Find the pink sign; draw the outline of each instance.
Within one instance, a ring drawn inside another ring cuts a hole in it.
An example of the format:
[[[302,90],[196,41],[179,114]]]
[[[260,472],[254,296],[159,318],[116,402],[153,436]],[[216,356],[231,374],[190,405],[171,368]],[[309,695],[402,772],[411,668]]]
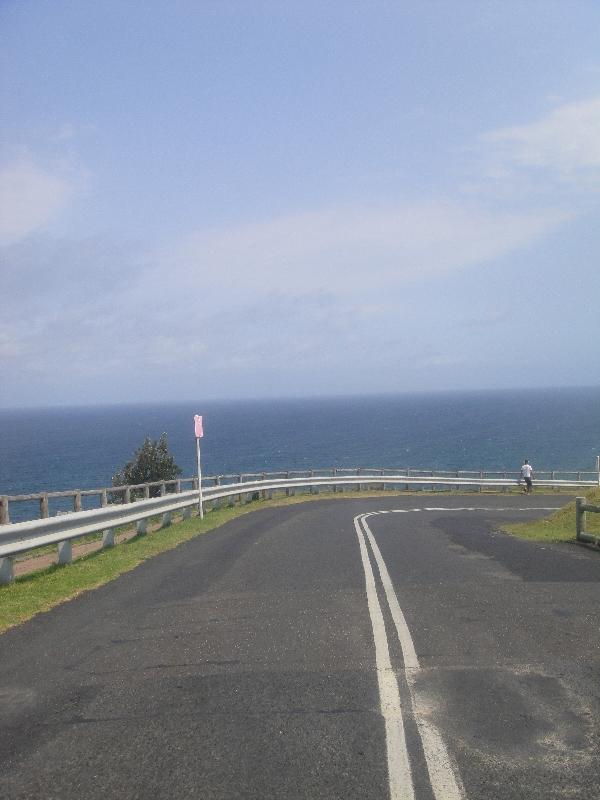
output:
[[[195,434],[196,438],[203,438],[203,429],[202,416],[198,415],[194,415],[194,426]]]

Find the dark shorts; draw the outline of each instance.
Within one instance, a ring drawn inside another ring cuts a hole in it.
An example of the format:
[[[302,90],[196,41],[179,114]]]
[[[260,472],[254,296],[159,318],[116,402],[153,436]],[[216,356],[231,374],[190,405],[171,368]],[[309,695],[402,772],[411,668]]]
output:
[[[531,488],[532,486],[532,479],[529,477],[525,477],[524,480],[528,488]]]

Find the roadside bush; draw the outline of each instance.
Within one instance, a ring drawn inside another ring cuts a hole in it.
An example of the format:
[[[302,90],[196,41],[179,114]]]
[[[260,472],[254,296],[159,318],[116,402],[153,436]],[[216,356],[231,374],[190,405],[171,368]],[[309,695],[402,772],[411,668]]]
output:
[[[132,485],[160,481],[174,480],[183,473],[168,450],[167,434],[163,433],[158,440],[153,440],[147,436],[142,445],[135,453],[132,459],[120,470],[115,473],[112,478],[112,486]],[[160,486],[150,487],[150,497],[160,496]],[[112,493],[112,502],[122,502],[123,497],[121,493]],[[132,499],[143,496],[143,490],[132,490],[131,495]]]

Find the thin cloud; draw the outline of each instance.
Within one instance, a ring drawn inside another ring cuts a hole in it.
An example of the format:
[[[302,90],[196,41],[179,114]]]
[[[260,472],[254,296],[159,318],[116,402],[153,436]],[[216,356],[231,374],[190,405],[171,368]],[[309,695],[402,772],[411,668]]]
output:
[[[532,168],[548,170],[555,177],[567,181],[580,180],[585,176],[600,182],[600,97],[580,102],[563,104],[534,122],[525,125],[502,128],[484,135],[481,141],[491,146],[497,169],[500,173],[507,168]]]
[[[441,203],[406,205],[383,209],[368,209],[341,207],[277,218],[261,223],[198,233],[164,256],[168,260],[170,281],[180,289],[203,291],[225,289],[230,293],[262,293],[266,286],[296,293],[307,288],[329,290],[333,285],[338,293],[353,292],[367,285],[384,289],[446,273],[480,266],[539,239],[568,219],[569,215],[554,209],[522,213],[494,213]],[[157,283],[165,283],[163,266],[154,276],[154,291]]]
[[[18,242],[30,235],[41,230],[63,210],[73,195],[75,188],[72,183],[63,177],[43,169],[28,160],[19,160],[0,167],[0,245],[4,246]]]
[[[492,326],[501,325],[510,321],[510,316],[506,311],[492,310],[486,313],[470,316],[463,319],[458,323],[458,327],[470,329],[486,329]]]

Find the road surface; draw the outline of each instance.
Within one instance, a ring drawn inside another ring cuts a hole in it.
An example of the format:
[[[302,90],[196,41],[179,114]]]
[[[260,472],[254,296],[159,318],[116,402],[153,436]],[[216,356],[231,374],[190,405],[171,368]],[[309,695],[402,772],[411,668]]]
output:
[[[501,522],[535,518],[565,498],[489,495],[447,496],[425,493],[411,496],[317,501],[256,511],[157,557],[108,584],[0,636],[0,784],[2,797],[26,799],[161,798],[309,798],[433,800],[544,800],[600,798],[600,555],[574,545],[543,545],[521,541],[497,532]]]

